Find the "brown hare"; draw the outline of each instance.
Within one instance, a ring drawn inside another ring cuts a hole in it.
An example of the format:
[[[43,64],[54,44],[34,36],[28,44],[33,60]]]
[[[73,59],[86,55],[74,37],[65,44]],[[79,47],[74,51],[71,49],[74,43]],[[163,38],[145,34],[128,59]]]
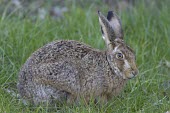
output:
[[[59,100],[66,99],[68,103],[72,103],[78,101],[82,98],[87,102],[89,102],[90,98],[96,98],[100,99],[105,102],[112,97],[120,93],[125,84],[127,80],[137,75],[138,71],[135,61],[135,55],[133,51],[123,40],[123,33],[121,23],[119,18],[113,11],[109,11],[107,17],[107,18],[100,13],[102,12],[98,12],[99,20],[101,27],[102,34],[108,50],[102,51],[98,50],[80,42],[71,40],[59,41],[55,41],[47,44],[36,51],[31,55],[21,69],[19,74],[19,78],[17,86],[20,94],[22,98],[31,102],[38,104],[42,102],[52,102],[52,100]]]

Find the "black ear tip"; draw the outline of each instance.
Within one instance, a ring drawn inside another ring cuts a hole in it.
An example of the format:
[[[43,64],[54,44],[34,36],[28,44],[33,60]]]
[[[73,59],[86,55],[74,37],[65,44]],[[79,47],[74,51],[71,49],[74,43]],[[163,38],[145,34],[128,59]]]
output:
[[[100,16],[100,11],[98,9],[98,13]]]
[[[114,15],[113,11],[108,11],[107,19],[110,20],[111,20],[111,19]]]
[[[110,13],[113,13],[113,11],[108,11],[108,15]]]

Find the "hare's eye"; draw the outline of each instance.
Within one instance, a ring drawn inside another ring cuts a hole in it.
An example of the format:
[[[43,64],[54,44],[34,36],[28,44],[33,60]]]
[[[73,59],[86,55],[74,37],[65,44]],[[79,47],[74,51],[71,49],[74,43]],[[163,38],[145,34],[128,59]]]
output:
[[[117,59],[123,59],[123,54],[121,53],[117,53],[116,56]]]

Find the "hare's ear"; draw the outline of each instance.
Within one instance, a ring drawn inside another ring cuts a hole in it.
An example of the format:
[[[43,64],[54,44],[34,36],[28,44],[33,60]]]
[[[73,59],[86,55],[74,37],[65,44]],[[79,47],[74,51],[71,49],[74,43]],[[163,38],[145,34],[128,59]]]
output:
[[[112,11],[109,11],[107,17],[107,18],[98,11],[100,26],[101,24],[101,29],[103,37],[103,38],[105,41],[108,48],[108,49],[113,50],[114,46],[114,40],[117,38],[123,39],[123,33],[120,20],[118,16]]]
[[[113,29],[115,34],[114,38],[118,38],[123,39],[123,33],[121,21],[119,17],[118,18],[117,14],[112,11],[109,11],[107,17],[108,20]]]

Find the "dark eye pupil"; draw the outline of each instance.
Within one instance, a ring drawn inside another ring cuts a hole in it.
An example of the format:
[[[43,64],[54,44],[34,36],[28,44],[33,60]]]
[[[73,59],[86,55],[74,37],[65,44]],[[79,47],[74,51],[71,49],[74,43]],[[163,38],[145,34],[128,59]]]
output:
[[[119,52],[118,57],[122,57],[122,56]]]
[[[120,53],[118,53],[117,56],[119,58],[123,58],[123,55]]]

